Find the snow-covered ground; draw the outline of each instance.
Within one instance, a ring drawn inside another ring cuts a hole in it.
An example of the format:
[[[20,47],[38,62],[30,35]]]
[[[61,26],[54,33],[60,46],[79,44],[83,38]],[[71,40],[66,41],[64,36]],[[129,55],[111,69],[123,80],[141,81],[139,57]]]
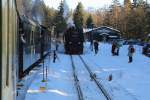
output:
[[[111,45],[109,44],[100,43],[99,47],[99,51],[97,55],[94,54],[90,49],[89,43],[86,43],[85,46],[84,53],[82,56],[91,69],[96,75],[98,80],[103,83],[103,85],[105,88],[109,93],[113,100],[148,100],[148,98],[150,98],[149,92],[150,88],[150,75],[149,77],[150,69],[150,58],[146,57],[140,53],[142,49],[140,46],[135,46],[136,50],[136,51],[133,58],[133,63],[128,63],[127,48],[129,46],[124,46],[120,48],[120,55],[118,56],[112,56],[111,53]],[[69,56],[62,53],[58,53],[59,60],[58,58],[55,63],[52,62],[52,58],[47,57],[45,61],[45,66],[48,66],[48,78],[47,82],[41,82],[43,74],[42,73],[42,67],[38,74],[32,82],[27,92],[25,100],[78,100],[76,89],[74,85],[74,83],[71,64]],[[85,100],[106,100],[98,93],[100,93],[94,85],[90,80],[89,75],[87,71],[83,66],[82,62],[78,61],[77,57],[73,57],[76,62],[76,68],[78,77],[80,82],[84,97]],[[112,74],[112,81],[108,81],[108,77]]]
[[[82,62],[78,56],[73,56],[74,63],[76,68],[76,72],[80,83],[81,89],[82,92],[83,90],[83,96],[84,100],[106,100],[106,99],[103,95],[102,93],[98,88],[96,84],[92,81],[91,82],[91,77],[89,77],[90,75],[87,70],[84,66]]]

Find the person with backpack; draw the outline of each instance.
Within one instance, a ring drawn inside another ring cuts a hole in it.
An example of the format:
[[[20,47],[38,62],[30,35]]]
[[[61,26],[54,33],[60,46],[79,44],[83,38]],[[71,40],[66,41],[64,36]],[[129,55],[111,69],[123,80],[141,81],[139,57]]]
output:
[[[119,43],[116,43],[115,55],[118,56],[119,56],[119,50],[120,48]]]
[[[129,45],[128,50],[128,55],[129,59],[128,63],[131,63],[133,60],[133,54],[135,51],[134,47],[132,46],[134,45]]]
[[[116,51],[116,55],[119,56],[120,47],[123,45],[118,41],[116,44],[116,49],[117,49]]]

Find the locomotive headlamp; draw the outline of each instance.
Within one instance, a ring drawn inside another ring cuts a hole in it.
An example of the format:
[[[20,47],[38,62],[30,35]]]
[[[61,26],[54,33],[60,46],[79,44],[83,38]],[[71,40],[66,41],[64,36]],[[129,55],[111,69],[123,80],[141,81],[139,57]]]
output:
[[[72,42],[69,42],[69,44],[72,44]]]

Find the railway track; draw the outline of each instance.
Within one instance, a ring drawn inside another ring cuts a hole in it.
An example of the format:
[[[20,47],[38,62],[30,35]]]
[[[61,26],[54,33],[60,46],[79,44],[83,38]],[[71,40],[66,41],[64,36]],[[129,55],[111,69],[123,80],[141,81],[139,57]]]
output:
[[[73,61],[72,55],[70,56],[71,58],[71,62],[73,71],[73,75],[76,89],[78,94],[78,99],[80,100],[84,100],[82,91],[80,86],[80,82],[79,81],[76,73],[76,69]]]
[[[85,67],[88,71],[92,80],[94,80],[95,83],[100,90],[103,94],[107,100],[112,100],[111,96],[109,94],[105,89],[101,83],[96,79],[96,74],[92,72],[88,65],[86,63],[80,55],[79,56],[79,57],[84,65]]]

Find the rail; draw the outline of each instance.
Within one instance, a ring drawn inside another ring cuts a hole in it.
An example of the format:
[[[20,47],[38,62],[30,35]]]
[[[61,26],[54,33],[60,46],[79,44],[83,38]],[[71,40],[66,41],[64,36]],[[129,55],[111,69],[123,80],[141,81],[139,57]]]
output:
[[[91,79],[93,79],[96,84],[106,98],[108,100],[112,100],[111,96],[109,94],[103,86],[96,78],[95,72],[94,74],[89,67],[85,62],[81,56],[79,54],[79,57],[83,63],[85,67],[88,71],[90,75]]]
[[[71,62],[73,70],[73,75],[75,83],[75,86],[77,90],[78,94],[78,99],[80,100],[84,100],[82,91],[80,85],[80,83],[76,74],[76,71],[75,66],[73,60],[72,55],[70,56],[71,58]]]

